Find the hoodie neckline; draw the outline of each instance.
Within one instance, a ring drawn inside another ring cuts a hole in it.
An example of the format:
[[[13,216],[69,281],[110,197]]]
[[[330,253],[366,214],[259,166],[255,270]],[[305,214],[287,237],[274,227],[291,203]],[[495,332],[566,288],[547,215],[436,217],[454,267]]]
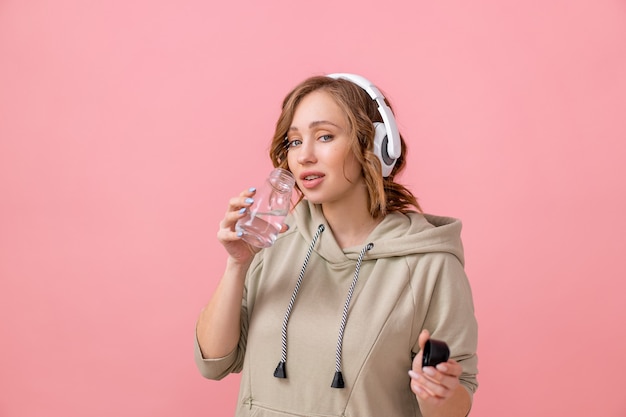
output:
[[[461,240],[462,223],[457,218],[418,213],[413,211],[404,213],[396,212],[388,213],[369,235],[364,244],[342,249],[336,241],[323,214],[321,207],[304,199],[293,210],[288,221],[292,227],[295,223],[295,227],[306,243],[311,241],[319,224],[325,224],[326,230],[314,249],[316,253],[330,263],[339,264],[353,262],[357,259],[362,248],[367,242],[375,242],[375,247],[367,253],[366,259],[394,257],[415,254],[438,252],[447,252],[453,254],[464,264],[463,246]]]

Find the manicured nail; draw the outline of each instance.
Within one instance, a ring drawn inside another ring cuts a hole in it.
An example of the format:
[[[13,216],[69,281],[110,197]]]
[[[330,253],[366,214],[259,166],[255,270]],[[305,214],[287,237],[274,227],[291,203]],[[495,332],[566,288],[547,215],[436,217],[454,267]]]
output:
[[[416,380],[420,378],[419,374],[412,370],[409,370],[408,373],[411,378],[416,379]]]
[[[251,204],[255,201],[251,198],[246,198],[245,203],[247,204]]]
[[[238,231],[237,233],[237,237],[242,237],[243,235],[243,231]]]
[[[244,214],[246,212],[246,208],[242,208],[239,210],[239,214]]]
[[[435,369],[433,367],[429,366],[425,367],[424,366],[423,371],[424,373],[430,376],[434,376],[436,373]]]
[[[255,192],[256,190],[256,188],[254,187],[250,187],[248,191],[251,192]]]

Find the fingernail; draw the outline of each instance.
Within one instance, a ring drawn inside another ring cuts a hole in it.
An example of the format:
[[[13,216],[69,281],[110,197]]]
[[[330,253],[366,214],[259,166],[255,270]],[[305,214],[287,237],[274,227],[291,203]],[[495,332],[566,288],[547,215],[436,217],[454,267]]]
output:
[[[436,373],[435,369],[433,367],[427,366],[428,367],[424,367],[423,370],[424,373],[430,376],[434,376]]]
[[[245,203],[247,204],[251,204],[255,201],[251,198],[246,198]]]
[[[408,373],[411,378],[416,379],[416,380],[420,378],[419,374],[412,370],[409,370]]]
[[[246,208],[242,208],[239,210],[239,214],[244,214],[246,212]]]
[[[242,237],[243,235],[243,231],[238,231],[237,233],[237,237]]]
[[[250,187],[248,191],[251,192],[255,192],[256,190],[256,188],[254,187]]]

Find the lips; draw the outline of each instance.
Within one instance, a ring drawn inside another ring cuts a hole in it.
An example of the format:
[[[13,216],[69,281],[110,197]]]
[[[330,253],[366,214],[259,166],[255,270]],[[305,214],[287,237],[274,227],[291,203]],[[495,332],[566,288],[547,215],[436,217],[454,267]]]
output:
[[[309,189],[313,188],[317,186],[322,183],[324,178],[324,174],[317,172],[305,172],[300,175],[300,181],[303,187]]]

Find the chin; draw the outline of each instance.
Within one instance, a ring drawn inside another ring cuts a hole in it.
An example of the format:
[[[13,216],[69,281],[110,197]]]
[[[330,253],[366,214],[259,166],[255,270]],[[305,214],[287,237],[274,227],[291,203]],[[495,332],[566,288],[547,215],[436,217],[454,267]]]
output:
[[[309,194],[311,193],[303,193],[305,199],[311,203],[316,204],[321,204],[325,201],[324,200],[318,197],[311,195]]]

